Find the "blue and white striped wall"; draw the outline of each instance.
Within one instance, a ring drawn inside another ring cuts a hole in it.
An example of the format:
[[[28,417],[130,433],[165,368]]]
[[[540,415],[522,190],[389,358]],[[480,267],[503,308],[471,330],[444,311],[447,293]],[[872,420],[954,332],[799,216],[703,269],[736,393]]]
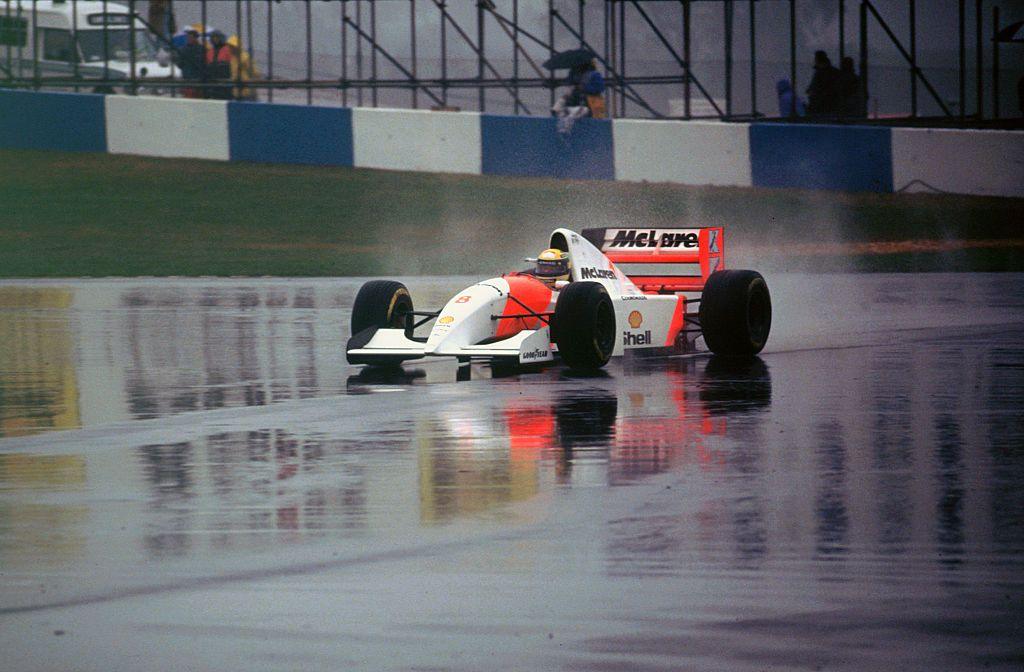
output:
[[[1024,197],[1024,131],[939,130],[797,124],[747,124],[630,120],[581,120],[568,137],[557,132],[554,118],[404,110],[314,107],[163,98],[0,90],[0,147],[81,151],[219,160],[347,166],[408,171],[676,183],[690,185],[746,186],[889,192],[911,185],[964,194]]]

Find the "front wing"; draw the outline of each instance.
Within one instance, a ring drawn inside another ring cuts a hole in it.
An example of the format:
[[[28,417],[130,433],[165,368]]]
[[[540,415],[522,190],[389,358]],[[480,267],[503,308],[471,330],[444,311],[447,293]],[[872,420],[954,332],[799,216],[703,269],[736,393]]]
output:
[[[524,330],[508,338],[495,342],[457,347],[447,347],[442,350],[429,350],[425,343],[408,338],[404,329],[377,328],[372,334],[362,333],[353,338],[347,351],[348,361],[353,364],[382,364],[422,358],[428,356],[516,360],[523,364],[551,361],[553,357],[549,327],[545,326],[536,330]]]

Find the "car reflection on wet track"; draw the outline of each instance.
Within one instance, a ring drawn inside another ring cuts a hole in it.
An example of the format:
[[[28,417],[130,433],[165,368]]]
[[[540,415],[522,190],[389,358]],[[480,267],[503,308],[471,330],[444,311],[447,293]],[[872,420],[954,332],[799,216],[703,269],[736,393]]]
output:
[[[267,669],[810,669],[1015,669],[1020,659],[1024,525],[1021,405],[1024,401],[1024,277],[964,276],[773,278],[781,312],[771,351],[744,363],[701,357],[624,359],[597,375],[575,375],[558,366],[497,371],[475,363],[461,382],[456,364],[424,362],[389,371],[351,368],[343,361],[345,311],[359,281],[183,281],[0,287],[0,624],[0,641],[11,669],[122,669],[141,659],[145,668]],[[442,297],[462,279],[416,283]],[[964,305],[965,295],[990,297],[986,305]],[[821,300],[800,305],[785,298],[813,294]]]

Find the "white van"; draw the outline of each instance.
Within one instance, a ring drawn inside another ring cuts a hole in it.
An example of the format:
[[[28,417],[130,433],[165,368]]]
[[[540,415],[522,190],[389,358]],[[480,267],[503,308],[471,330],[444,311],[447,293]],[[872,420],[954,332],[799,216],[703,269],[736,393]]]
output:
[[[114,2],[61,0],[0,0],[0,85],[5,78],[31,80],[38,74],[39,79],[78,80],[131,80],[133,71],[131,50],[134,42],[134,75],[137,93],[159,94],[159,80],[181,77],[180,71],[172,65],[168,49],[160,45],[142,21],[130,15],[128,7]],[[99,92],[111,92],[114,87],[98,85],[93,88]],[[126,84],[115,87],[128,93],[130,86]]]

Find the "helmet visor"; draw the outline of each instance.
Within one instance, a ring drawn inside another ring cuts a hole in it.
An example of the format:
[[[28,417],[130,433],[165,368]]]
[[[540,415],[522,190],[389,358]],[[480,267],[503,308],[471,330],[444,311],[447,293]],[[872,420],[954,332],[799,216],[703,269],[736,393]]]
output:
[[[549,278],[556,278],[568,275],[569,269],[569,261],[567,256],[563,258],[550,260],[544,259],[538,259],[536,267],[536,273],[538,277]]]

